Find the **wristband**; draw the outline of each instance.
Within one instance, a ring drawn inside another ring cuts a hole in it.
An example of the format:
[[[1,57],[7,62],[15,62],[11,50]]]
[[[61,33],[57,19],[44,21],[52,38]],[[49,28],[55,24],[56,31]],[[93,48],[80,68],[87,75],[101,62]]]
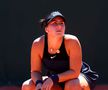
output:
[[[52,79],[53,83],[58,83],[59,79],[58,75],[56,74],[54,74],[49,77]]]
[[[42,80],[37,80],[35,84],[35,86],[38,86],[36,85],[40,83],[43,84]]]

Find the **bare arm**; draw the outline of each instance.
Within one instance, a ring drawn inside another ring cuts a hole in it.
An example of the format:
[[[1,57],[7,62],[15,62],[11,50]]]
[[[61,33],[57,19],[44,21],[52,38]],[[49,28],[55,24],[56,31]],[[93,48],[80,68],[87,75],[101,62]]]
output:
[[[81,66],[82,62],[82,53],[81,46],[77,38],[75,36],[73,39],[73,36],[71,40],[71,38],[65,43],[68,43],[64,45],[69,45],[66,47],[68,47],[67,51],[68,49],[69,60],[70,66],[70,70],[67,71],[62,73],[58,74],[59,78],[59,82],[61,82],[72,79],[77,78],[78,78],[78,77],[80,73]]]
[[[32,45],[31,52],[31,77],[34,82],[34,83],[38,80],[42,80],[41,71],[41,52],[39,51],[43,51],[39,49],[41,49],[41,41],[38,39],[34,41]]]

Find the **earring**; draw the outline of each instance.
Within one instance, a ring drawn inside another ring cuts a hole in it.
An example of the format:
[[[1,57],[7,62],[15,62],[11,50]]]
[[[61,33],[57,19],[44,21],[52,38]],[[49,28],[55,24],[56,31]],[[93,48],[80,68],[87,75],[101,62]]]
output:
[[[46,30],[46,34],[47,33],[50,31]]]

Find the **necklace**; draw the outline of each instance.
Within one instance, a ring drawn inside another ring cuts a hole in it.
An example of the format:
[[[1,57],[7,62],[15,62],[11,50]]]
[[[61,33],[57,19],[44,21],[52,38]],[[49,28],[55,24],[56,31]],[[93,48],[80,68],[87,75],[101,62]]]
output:
[[[56,53],[60,53],[60,50],[59,49],[55,50],[51,48],[50,51],[51,53],[55,52]]]

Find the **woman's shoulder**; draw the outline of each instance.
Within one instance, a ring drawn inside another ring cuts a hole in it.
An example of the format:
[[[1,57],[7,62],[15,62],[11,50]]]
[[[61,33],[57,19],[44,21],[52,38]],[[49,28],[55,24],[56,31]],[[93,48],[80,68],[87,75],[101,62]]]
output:
[[[38,44],[44,41],[44,39],[45,35],[43,35],[37,38],[33,41],[33,44]]]
[[[65,44],[68,46],[72,46],[70,47],[74,46],[72,47],[76,46],[80,46],[80,42],[76,36],[74,35],[69,34],[65,34],[64,39],[65,37]]]
[[[74,35],[69,34],[65,34],[64,37],[65,40],[68,41],[78,41],[78,38]]]
[[[46,36],[43,35],[39,37],[34,40],[32,44],[32,47],[35,47],[39,48],[43,46],[44,42],[44,37]]]
[[[68,55],[69,55],[70,50],[74,51],[80,47],[81,48],[80,42],[79,42],[78,38],[74,35],[69,34],[65,34],[64,37],[65,45]]]
[[[31,51],[35,53],[35,54],[39,54],[40,56],[41,57],[42,57],[44,48],[44,37],[46,36],[43,35],[37,38],[33,41]]]

